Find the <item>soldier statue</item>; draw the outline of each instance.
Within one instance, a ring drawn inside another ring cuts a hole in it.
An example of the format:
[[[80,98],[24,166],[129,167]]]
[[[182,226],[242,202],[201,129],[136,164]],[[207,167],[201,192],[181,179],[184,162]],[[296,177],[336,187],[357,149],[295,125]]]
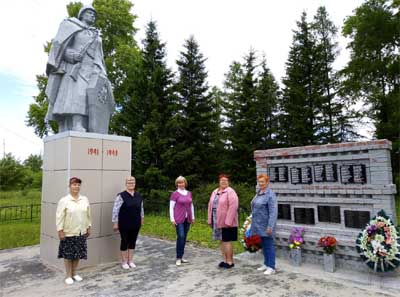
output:
[[[56,35],[52,42],[46,70],[48,77],[48,83],[46,89],[46,94],[49,100],[49,105],[45,121],[54,120],[58,122],[59,132],[70,131],[91,132],[95,133],[108,134],[109,121],[114,109],[115,104],[111,84],[106,75],[101,36],[99,30],[93,27],[96,17],[96,10],[91,6],[84,6],[80,10],[77,18],[67,18],[62,22]]]

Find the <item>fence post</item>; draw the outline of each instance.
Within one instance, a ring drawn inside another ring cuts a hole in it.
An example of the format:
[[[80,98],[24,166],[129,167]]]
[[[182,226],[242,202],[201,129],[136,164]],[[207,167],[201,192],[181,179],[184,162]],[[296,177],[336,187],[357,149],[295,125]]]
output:
[[[31,204],[30,213],[30,220],[32,223],[33,217],[32,219],[33,213],[33,204]]]

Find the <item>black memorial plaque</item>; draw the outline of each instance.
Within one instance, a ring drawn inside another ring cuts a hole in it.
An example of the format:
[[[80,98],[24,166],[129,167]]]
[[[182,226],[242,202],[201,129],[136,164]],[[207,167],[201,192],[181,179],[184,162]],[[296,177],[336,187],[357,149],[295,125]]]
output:
[[[270,177],[269,181],[272,182],[277,182],[278,180],[278,172],[277,167],[270,167],[269,170],[269,179]]]
[[[344,213],[345,222],[345,226],[349,228],[355,228],[359,229],[363,228],[369,223],[370,219],[370,212],[368,211],[355,211],[345,210]]]
[[[318,164],[313,166],[314,170],[314,181],[317,182],[338,182],[337,165],[335,164]]]
[[[288,182],[288,167],[286,166],[281,166],[283,167],[278,167],[278,181],[281,182]]]
[[[318,206],[318,219],[320,222],[339,223],[341,222],[340,213],[340,207],[338,206]]]
[[[278,219],[289,220],[291,220],[291,217],[290,204],[278,204]]]
[[[325,164],[324,167],[324,181],[329,182],[336,182],[338,181],[337,170],[337,165],[335,164]]]
[[[353,183],[358,184],[365,184],[366,182],[366,167],[364,164],[360,164],[358,165],[352,165],[353,171]]]
[[[314,181],[317,182],[322,182],[326,179],[324,177],[325,175],[324,169],[325,171],[324,165],[314,165]]]
[[[296,208],[294,209],[295,223],[300,224],[309,224],[313,225],[315,224],[314,213],[314,208]]]
[[[352,164],[350,165],[342,165],[340,168],[341,178],[341,182],[344,184],[364,184],[367,182],[366,173],[366,166],[363,164]]]
[[[311,184],[312,182],[312,180],[311,167],[307,166],[308,167],[302,167],[301,170],[301,183],[304,184]]]
[[[353,169],[351,165],[342,165],[341,167],[340,165],[341,182],[344,184],[349,184],[353,183]]]
[[[293,184],[297,184],[301,183],[300,176],[301,172],[300,168],[292,167],[294,168],[290,168],[291,182]]]

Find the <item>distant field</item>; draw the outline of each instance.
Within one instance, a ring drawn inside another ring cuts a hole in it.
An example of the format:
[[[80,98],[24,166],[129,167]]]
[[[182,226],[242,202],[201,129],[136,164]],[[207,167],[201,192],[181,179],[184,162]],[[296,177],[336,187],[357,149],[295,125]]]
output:
[[[39,190],[28,190],[26,191],[0,191],[0,206],[26,205],[31,204],[40,204],[41,202],[41,191]]]

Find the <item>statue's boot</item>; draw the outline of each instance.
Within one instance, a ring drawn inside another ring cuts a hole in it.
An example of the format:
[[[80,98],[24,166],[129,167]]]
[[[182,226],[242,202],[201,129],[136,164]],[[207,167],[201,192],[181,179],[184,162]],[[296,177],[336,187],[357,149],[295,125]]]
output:
[[[72,118],[73,125],[72,126],[72,130],[75,131],[82,132],[86,132],[86,130],[83,125],[83,116],[79,115],[74,115]]]

